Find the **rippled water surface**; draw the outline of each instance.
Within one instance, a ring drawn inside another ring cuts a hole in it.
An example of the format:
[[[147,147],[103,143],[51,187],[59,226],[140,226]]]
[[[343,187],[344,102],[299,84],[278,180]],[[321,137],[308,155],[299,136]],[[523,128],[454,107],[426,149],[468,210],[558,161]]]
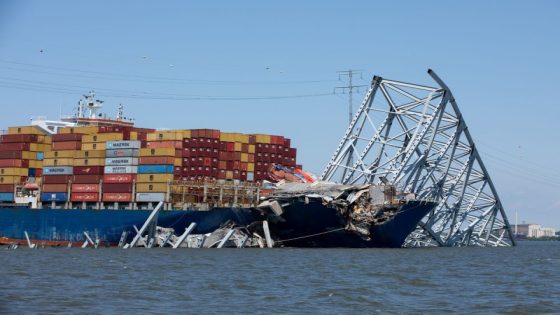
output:
[[[1,273],[0,294],[0,312],[7,313],[171,313],[331,313],[450,313],[560,313],[560,242],[522,242],[517,248],[354,249],[151,249],[74,249],[60,248],[0,250]]]

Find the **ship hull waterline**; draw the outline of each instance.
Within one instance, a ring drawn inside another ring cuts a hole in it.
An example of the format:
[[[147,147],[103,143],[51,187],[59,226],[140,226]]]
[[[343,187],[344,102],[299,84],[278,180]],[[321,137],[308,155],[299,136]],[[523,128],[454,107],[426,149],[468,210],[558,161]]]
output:
[[[17,243],[23,245],[27,243],[25,232],[29,235],[31,242],[40,246],[66,246],[70,243],[77,245],[86,241],[85,232],[93,239],[100,239],[100,246],[117,246],[124,231],[128,233],[130,241],[135,232],[134,227],[142,226],[150,214],[151,210],[69,209],[32,209],[25,207],[17,208],[0,208],[0,244]],[[413,201],[399,207],[395,216],[386,222],[373,226],[370,230],[372,240],[366,240],[354,233],[343,229],[344,223],[333,208],[323,206],[319,204],[295,204],[285,209],[282,222],[270,224],[273,235],[280,240],[296,239],[295,240],[278,242],[278,246],[293,247],[401,247],[406,238],[426,214],[433,209],[434,204],[429,202]],[[245,208],[214,208],[210,210],[182,210],[160,211],[157,221],[158,226],[175,229],[175,234],[180,234],[193,222],[198,223],[192,234],[210,233],[229,221],[244,226],[263,219],[255,209]]]

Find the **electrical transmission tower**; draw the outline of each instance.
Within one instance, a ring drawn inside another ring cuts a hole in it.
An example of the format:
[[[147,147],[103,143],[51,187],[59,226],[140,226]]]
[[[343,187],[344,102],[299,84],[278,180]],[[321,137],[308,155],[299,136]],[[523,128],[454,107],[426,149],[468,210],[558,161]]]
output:
[[[349,125],[352,121],[353,115],[353,97],[354,90],[355,88],[358,94],[360,86],[363,88],[368,86],[366,85],[354,85],[353,78],[358,75],[362,78],[362,70],[346,70],[344,71],[337,71],[338,75],[339,75],[339,79],[344,76],[348,78],[348,85],[344,86],[334,87],[335,91],[338,90],[342,90],[343,93],[348,92],[348,97]],[[346,162],[349,166],[353,161],[353,151],[348,153]]]
[[[439,204],[424,218],[406,240],[404,246],[510,246],[515,244],[511,228],[493,183],[486,169],[450,89],[433,71],[429,70],[429,74],[440,87],[431,87],[374,77],[362,103],[353,117],[346,132],[321,176],[321,180],[329,180],[345,184],[384,183],[394,185],[399,191],[414,193],[418,199],[434,200]]]

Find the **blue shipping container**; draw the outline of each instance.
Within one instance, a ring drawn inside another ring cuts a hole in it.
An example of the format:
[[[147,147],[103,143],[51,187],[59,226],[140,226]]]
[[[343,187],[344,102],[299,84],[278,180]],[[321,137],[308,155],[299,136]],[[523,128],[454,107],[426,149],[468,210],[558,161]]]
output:
[[[36,158],[38,161],[42,161],[44,158],[44,153],[42,152],[37,152],[36,154]]]
[[[174,171],[174,166],[172,165],[139,165],[138,168],[138,173],[141,174],[167,174],[165,173],[172,174]]]
[[[36,169],[34,168],[29,168],[28,171],[28,177],[35,177],[36,175]]]
[[[68,194],[66,193],[59,193],[61,192],[55,193],[43,192],[41,195],[41,201],[47,201],[64,202],[68,200]]]
[[[0,193],[0,201],[14,201],[14,193],[9,193],[3,192],[5,193]]]

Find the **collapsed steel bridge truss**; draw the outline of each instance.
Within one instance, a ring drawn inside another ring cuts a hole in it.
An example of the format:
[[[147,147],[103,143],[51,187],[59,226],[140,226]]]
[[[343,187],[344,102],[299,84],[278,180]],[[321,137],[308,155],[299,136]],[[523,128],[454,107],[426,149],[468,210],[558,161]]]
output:
[[[418,199],[429,199],[437,202],[438,206],[425,217],[407,239],[404,246],[412,247],[427,246],[511,246],[516,244],[503,207],[492,181],[486,169],[450,89],[431,69],[427,71],[440,87],[431,87],[389,80],[375,76],[361,104],[336,150],[321,176],[321,180],[328,180],[348,184],[374,183],[379,184],[393,184],[399,191],[414,193]]]

